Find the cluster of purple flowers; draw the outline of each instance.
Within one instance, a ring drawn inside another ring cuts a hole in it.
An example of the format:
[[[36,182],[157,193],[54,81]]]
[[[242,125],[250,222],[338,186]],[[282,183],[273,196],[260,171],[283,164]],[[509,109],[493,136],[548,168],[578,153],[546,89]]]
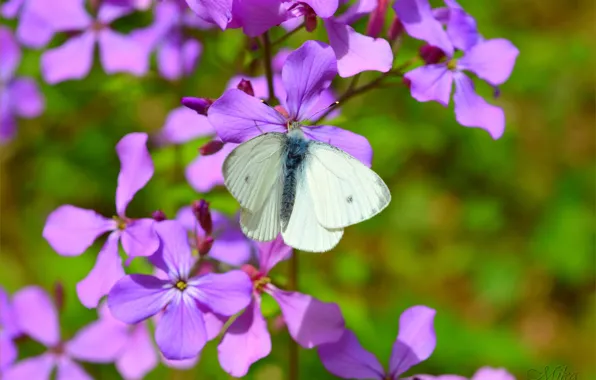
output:
[[[395,16],[386,38],[380,38],[390,8],[388,0],[167,0],[154,4],[150,1],[128,0],[93,1],[90,9],[83,0],[9,0],[0,10],[4,18],[18,17],[16,39],[8,28],[0,27],[0,142],[8,141],[15,132],[15,116],[36,117],[43,110],[43,98],[31,79],[14,76],[21,57],[19,44],[31,48],[44,48],[56,33],[67,33],[68,39],[61,45],[43,52],[40,64],[43,77],[48,84],[85,77],[91,69],[96,44],[102,66],[107,74],[122,72],[140,76],[150,70],[150,55],[156,52],[158,74],[171,81],[192,74],[198,63],[203,45],[187,33],[188,29],[239,28],[251,38],[265,34],[273,27],[314,30],[320,20],[330,42],[308,41],[292,52],[281,48],[271,60],[265,77],[234,76],[219,99],[183,97],[183,107],[172,110],[156,140],[162,144],[176,144],[207,137],[211,139],[185,171],[192,188],[203,193],[223,184],[222,165],[229,152],[239,144],[265,132],[287,132],[289,123],[318,121],[317,116],[335,117],[340,109],[327,109],[339,98],[330,87],[335,77],[352,77],[364,71],[381,71],[381,81],[394,75],[407,83],[413,98],[421,102],[435,100],[447,107],[453,83],[456,120],[463,126],[484,128],[495,139],[504,134],[504,112],[478,95],[468,72],[496,87],[506,81],[512,71],[518,51],[507,39],[484,39],[477,30],[476,21],[453,0],[445,0],[445,7],[432,9],[427,0],[395,0]],[[125,379],[140,379],[161,361],[168,366],[186,368],[195,364],[204,345],[217,338],[220,366],[233,377],[245,376],[253,363],[269,355],[272,348],[266,319],[261,310],[261,299],[266,293],[278,303],[288,334],[304,349],[316,348],[325,368],[338,377],[352,379],[395,379],[432,355],[436,342],[433,325],[435,310],[426,306],[413,306],[403,312],[387,370],[360,345],[354,333],[347,328],[339,306],[275,284],[269,275],[276,265],[295,254],[280,238],[268,243],[251,242],[241,233],[237,215],[229,216],[210,209],[203,199],[181,209],[172,220],[159,210],[149,217],[133,218],[125,213],[130,200],[153,178],[154,168],[145,133],[130,133],[115,145],[121,166],[117,181],[114,216],[107,216],[71,205],[60,206],[48,216],[42,235],[60,256],[83,255],[101,235],[107,235],[93,268],[77,285],[77,294],[84,307],[98,309],[98,318],[68,341],[60,339],[58,312],[49,295],[37,287],[27,287],[10,296],[0,291],[0,371],[3,379],[48,379],[56,367],[58,379],[90,379],[78,362],[113,363]],[[373,150],[365,137],[337,127],[316,122],[303,128],[306,137],[336,146],[370,167]],[[394,48],[405,34],[425,42],[419,53],[422,64],[405,73],[393,68]],[[141,11],[154,12],[153,24],[125,35],[113,29],[112,22],[128,14]],[[48,347],[43,355],[17,361],[15,339],[24,334]],[[513,379],[505,370],[482,368],[473,380]],[[147,261],[153,269],[153,274],[126,274],[127,265],[134,259]],[[367,34],[358,32],[350,25],[368,15]],[[150,336],[150,325],[155,325],[154,340]],[[418,374],[417,379],[435,378]]]

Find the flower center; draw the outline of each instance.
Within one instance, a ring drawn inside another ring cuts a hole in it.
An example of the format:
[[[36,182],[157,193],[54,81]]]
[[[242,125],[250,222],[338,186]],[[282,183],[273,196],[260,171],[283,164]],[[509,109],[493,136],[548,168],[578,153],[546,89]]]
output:
[[[55,346],[50,348],[49,351],[54,354],[59,356],[60,355],[64,354],[65,350],[64,344],[61,342]]]
[[[98,32],[100,31],[106,27],[106,25],[100,21],[93,21],[92,25],[91,26],[91,30],[96,31],[94,32]]]
[[[124,218],[118,216],[114,216],[113,219],[116,221],[118,230],[124,230],[126,227],[128,222],[129,221]]]
[[[300,129],[302,126],[303,125],[296,121],[288,121],[287,126],[288,131],[291,131],[296,129]]]
[[[447,68],[451,71],[452,71],[456,70],[457,66],[457,60],[455,59],[450,59],[447,63]]]
[[[187,283],[186,282],[182,280],[178,280],[175,285],[178,290],[183,291],[188,287]]]
[[[259,293],[262,293],[267,285],[271,283],[271,279],[268,277],[264,276],[257,279],[253,282],[254,290]]]

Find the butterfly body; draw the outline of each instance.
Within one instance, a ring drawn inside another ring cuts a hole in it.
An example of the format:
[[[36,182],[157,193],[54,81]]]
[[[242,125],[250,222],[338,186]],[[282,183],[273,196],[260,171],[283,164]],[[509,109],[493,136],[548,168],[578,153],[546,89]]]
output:
[[[283,166],[283,183],[282,202],[280,218],[281,218],[282,228],[288,224],[295,201],[296,191],[297,179],[303,172],[305,162],[307,158],[309,143],[300,129],[292,129],[285,137],[284,149],[282,154]]]

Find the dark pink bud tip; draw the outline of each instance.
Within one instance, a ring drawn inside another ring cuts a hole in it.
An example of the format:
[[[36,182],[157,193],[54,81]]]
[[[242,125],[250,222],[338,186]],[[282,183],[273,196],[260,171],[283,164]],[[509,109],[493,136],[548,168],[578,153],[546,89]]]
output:
[[[289,118],[289,114],[287,110],[282,106],[280,105],[278,105],[273,108],[285,118]]]
[[[203,98],[187,97],[183,97],[181,100],[182,105],[193,110],[201,115],[207,115],[208,109],[214,101],[211,99]]]
[[[65,294],[64,287],[61,281],[56,281],[54,284],[53,291],[54,299],[56,307],[59,311],[63,310],[64,309],[65,301]]]
[[[213,227],[211,215],[209,207],[209,203],[202,199],[199,201],[194,201],[192,204],[192,210],[195,217],[201,226],[201,227],[205,232],[206,235],[211,235]]]
[[[201,147],[199,149],[200,154],[205,156],[210,155],[212,155],[218,152],[223,148],[224,144],[222,141],[218,140],[212,140],[207,143]]]
[[[153,219],[158,222],[163,221],[167,219],[167,217],[163,211],[161,210],[157,210],[153,212],[151,216],[152,218]]]
[[[260,276],[260,272],[252,265],[248,264],[244,264],[241,266],[241,270],[245,272],[253,281],[257,280]]]
[[[251,96],[255,96],[254,90],[251,82],[249,81],[251,80],[242,79],[238,85],[237,88],[242,91]]]
[[[313,10],[312,14],[311,12],[306,13],[305,16],[304,23],[305,21],[305,28],[308,32],[312,32],[316,30],[317,24],[317,17]]]
[[[411,89],[411,80],[405,77],[403,77],[402,81],[405,86],[409,89]]]
[[[445,53],[439,48],[426,44],[421,46],[419,50],[419,54],[422,59],[428,64],[434,64],[439,62],[445,57]]]
[[[388,33],[388,39],[392,42],[402,35],[404,31],[404,27],[401,21],[396,17],[390,26]]]
[[[208,236],[207,237],[203,239],[199,239],[197,246],[198,251],[200,256],[204,256],[207,255],[212,247],[214,240],[212,237]]]
[[[366,34],[371,37],[376,38],[381,34],[383,27],[385,23],[386,14],[388,9],[389,1],[387,0],[378,0],[377,7],[371,14],[369,18],[369,22],[367,26]]]

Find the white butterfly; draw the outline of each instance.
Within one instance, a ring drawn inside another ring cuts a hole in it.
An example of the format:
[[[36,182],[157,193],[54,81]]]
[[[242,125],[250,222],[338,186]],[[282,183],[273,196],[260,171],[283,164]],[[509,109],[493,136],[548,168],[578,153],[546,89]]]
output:
[[[299,126],[292,126],[289,133],[265,133],[245,142],[234,149],[224,161],[223,172],[226,187],[242,206],[240,222],[243,231],[249,238],[259,241],[272,241],[281,233],[286,244],[300,250],[314,252],[325,252],[336,246],[343,234],[344,227],[369,219],[380,212],[389,204],[391,197],[389,189],[380,177],[355,158],[340,149],[325,143],[306,139]]]

